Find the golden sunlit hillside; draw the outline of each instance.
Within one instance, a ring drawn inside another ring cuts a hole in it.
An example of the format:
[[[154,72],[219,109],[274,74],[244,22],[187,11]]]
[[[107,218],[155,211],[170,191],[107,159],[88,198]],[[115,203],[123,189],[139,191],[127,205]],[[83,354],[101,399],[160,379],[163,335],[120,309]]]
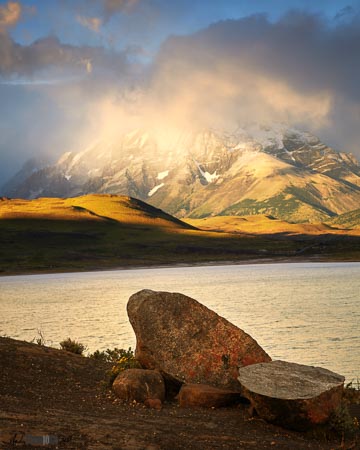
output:
[[[114,268],[158,265],[220,263],[274,260],[301,260],[315,258],[319,260],[360,260],[360,231],[338,230],[325,225],[292,224],[264,216],[232,217],[214,217],[183,222],[139,200],[129,197],[110,195],[88,195],[69,199],[53,198],[43,198],[32,200],[11,199],[1,198],[0,203],[0,271],[3,274],[94,270]]]
[[[79,197],[65,199],[61,198],[40,198],[32,200],[14,199],[3,199],[0,203],[0,219],[40,219],[81,221],[85,220],[100,221],[114,220],[121,223],[137,225],[149,225],[168,228],[191,228],[193,227],[167,214],[162,211],[139,200],[125,196],[93,194]]]
[[[249,216],[220,216],[208,217],[200,219],[184,219],[187,223],[200,229],[204,230],[231,233],[242,233],[256,235],[277,235],[281,234],[291,236],[301,235],[318,236],[327,234],[342,235],[360,235],[360,230],[358,226],[353,229],[340,229],[335,226],[331,226],[323,223],[314,224],[306,223],[292,223],[266,215],[251,215]]]

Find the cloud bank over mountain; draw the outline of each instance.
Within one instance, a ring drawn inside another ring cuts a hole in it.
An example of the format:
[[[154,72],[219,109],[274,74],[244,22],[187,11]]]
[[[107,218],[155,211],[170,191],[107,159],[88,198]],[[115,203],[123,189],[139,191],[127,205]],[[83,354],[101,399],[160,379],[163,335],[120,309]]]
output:
[[[1,175],[3,179],[19,165],[19,160],[35,154],[50,154],[53,158],[66,150],[86,145],[98,138],[116,139],[118,133],[135,127],[160,129],[182,127],[210,127],[231,129],[245,122],[284,122],[316,133],[327,143],[360,156],[360,130],[358,126],[360,115],[360,14],[353,8],[342,9],[331,20],[323,14],[293,10],[275,20],[264,14],[257,14],[238,19],[222,20],[194,33],[169,36],[154,53],[149,54],[145,46],[110,47],[107,42],[97,46],[64,43],[55,36],[47,36],[30,43],[17,43],[10,30],[21,18],[22,10],[19,2],[8,2],[0,11],[0,94],[3,100],[0,107],[2,141],[0,145],[1,157],[5,161]],[[97,4],[99,17],[85,15],[79,8],[73,13],[80,26],[96,34],[109,22],[116,20],[116,16],[126,14],[134,20],[143,6],[140,0],[104,0]],[[156,18],[163,2],[152,1]],[[69,7],[69,2],[63,1],[64,7]]]
[[[322,16],[292,11],[273,24],[264,14],[237,20],[222,21],[190,36],[169,38],[160,50],[155,62],[152,87],[159,97],[173,107],[174,113],[190,117],[192,121],[198,118],[207,122],[215,122],[220,119],[228,123],[238,120],[263,121],[287,121],[307,127],[340,145],[350,148],[355,151],[359,136],[353,121],[360,119],[360,86],[358,82],[360,71],[360,16],[354,14],[331,24]],[[337,129],[339,140],[335,140],[333,129]]]

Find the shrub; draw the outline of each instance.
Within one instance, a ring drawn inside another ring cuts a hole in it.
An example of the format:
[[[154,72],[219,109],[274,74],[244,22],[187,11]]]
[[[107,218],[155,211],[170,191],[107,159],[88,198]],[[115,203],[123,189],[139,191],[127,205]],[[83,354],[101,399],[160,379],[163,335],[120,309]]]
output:
[[[108,349],[105,351],[96,351],[92,354],[89,355],[89,357],[96,359],[100,361],[112,363],[113,365],[111,369],[107,372],[107,376],[108,384],[111,386],[118,374],[124,370],[132,368],[141,368],[140,364],[135,358],[133,350],[129,346],[128,350],[116,348],[112,349]]]
[[[91,353],[87,355],[89,358],[92,358],[98,361],[104,362],[108,362],[108,358],[107,353],[106,353],[108,350],[105,352],[106,351],[102,351],[96,350],[95,352],[91,354]]]
[[[86,346],[85,345],[70,338],[66,338],[68,339],[61,341],[60,344],[61,349],[75,354],[82,355],[85,350],[86,350]]]
[[[356,417],[352,417],[349,412],[348,407],[345,403],[341,403],[331,416],[329,422],[330,429],[331,429],[337,434],[341,436],[350,436],[354,434],[357,430],[359,428],[359,424]]]

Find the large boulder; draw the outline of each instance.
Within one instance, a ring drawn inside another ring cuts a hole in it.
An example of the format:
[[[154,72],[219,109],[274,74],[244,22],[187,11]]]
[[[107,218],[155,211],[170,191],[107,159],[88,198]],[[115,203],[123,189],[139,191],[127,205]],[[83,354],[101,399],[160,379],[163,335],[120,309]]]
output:
[[[142,366],[149,369],[159,369],[167,379],[183,383],[198,383],[207,384],[227,389],[239,391],[239,384],[237,380],[239,366],[243,367],[251,364],[271,361],[271,359],[252,337],[195,300],[179,293],[159,292],[148,290],[143,290],[130,297],[127,307],[128,315],[136,335],[137,341],[135,354]]]
[[[233,405],[235,403],[240,402],[241,398],[240,393],[202,384],[183,384],[178,395],[179,405],[182,407],[198,407],[215,408]]]
[[[242,395],[247,398],[260,417],[267,421],[295,430],[304,430],[313,426],[327,422],[331,414],[340,404],[343,392],[344,377],[326,369],[281,361],[274,361],[264,364],[257,364],[239,369],[239,379]]]
[[[128,402],[135,401],[140,402],[144,402],[149,399],[155,400],[164,401],[165,397],[165,384],[162,376],[159,372],[154,370],[134,369],[128,369],[121,372],[120,373],[115,380],[112,387],[116,395],[121,399]]]

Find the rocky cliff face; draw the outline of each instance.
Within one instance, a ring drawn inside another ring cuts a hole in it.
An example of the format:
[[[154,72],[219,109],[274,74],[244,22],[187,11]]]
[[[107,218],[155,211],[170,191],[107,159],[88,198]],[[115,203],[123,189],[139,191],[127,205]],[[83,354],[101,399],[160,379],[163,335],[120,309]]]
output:
[[[56,196],[65,197],[91,193],[111,193],[127,195],[141,199],[178,217],[203,217],[211,215],[234,215],[267,214],[295,222],[320,221],[357,208],[360,203],[360,164],[353,155],[335,151],[310,134],[280,127],[268,128],[259,126],[228,133],[212,130],[197,132],[178,132],[166,145],[156,136],[141,130],[136,130],[123,136],[115,143],[98,142],[83,151],[64,153],[56,164],[34,171],[28,176],[17,181],[13,179],[3,190],[3,194],[12,197],[34,198],[41,196]]]

